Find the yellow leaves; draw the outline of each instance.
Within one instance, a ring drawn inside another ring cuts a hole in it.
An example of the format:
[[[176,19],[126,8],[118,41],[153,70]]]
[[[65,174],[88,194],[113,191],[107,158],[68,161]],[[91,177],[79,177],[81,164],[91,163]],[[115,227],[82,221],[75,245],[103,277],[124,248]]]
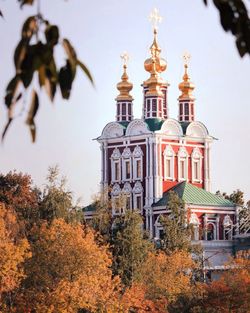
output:
[[[192,260],[190,255],[186,252],[180,251],[181,252],[176,252],[170,255],[166,255],[165,253],[161,252],[157,254],[150,253],[143,267],[141,277],[141,281],[146,287],[146,291],[147,295],[151,298],[160,298],[164,297],[170,300],[175,299],[180,293],[185,292],[189,292],[191,289],[191,271],[194,267],[194,264]]]
[[[29,275],[27,278],[27,288],[25,296],[25,302],[28,303],[32,298],[32,308],[35,308],[37,313],[42,312],[77,312],[79,308],[91,310],[94,312],[102,306],[106,307],[113,306],[119,287],[119,278],[112,278],[111,265],[111,257],[107,250],[107,246],[100,246],[96,244],[94,232],[90,229],[78,224],[71,225],[61,219],[53,220],[51,225],[44,223],[40,228],[35,230],[37,239],[33,247],[33,256],[27,268]]]
[[[0,299],[2,293],[11,291],[17,287],[20,283],[21,279],[25,277],[23,269],[23,264],[25,260],[31,256],[29,249],[29,245],[27,239],[18,240],[14,240],[11,230],[16,224],[16,219],[13,213],[9,212],[5,209],[4,205],[0,204]]]

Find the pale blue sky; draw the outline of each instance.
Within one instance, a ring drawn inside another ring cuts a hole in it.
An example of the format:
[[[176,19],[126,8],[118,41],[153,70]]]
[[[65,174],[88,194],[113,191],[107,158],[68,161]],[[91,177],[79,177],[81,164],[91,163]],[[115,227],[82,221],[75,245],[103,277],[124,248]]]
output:
[[[230,193],[238,187],[245,192],[247,200],[250,199],[250,165],[249,161],[250,149],[250,103],[249,99],[250,85],[250,64],[248,56],[242,59],[238,56],[233,37],[223,31],[219,23],[219,16],[212,3],[206,8],[201,0],[186,1],[180,0],[122,0],[89,1],[79,0],[42,0],[41,10],[44,15],[52,23],[59,25],[63,36],[70,39],[77,51],[80,59],[88,66],[95,79],[95,90],[79,70],[69,102],[62,100],[58,92],[54,105],[49,102],[43,91],[40,95],[41,106],[36,119],[38,131],[37,143],[31,144],[28,128],[24,125],[25,115],[16,119],[8,132],[4,145],[0,146],[0,170],[4,173],[14,169],[31,174],[36,185],[42,185],[49,165],[59,164],[62,173],[67,176],[69,186],[74,192],[76,197],[81,197],[84,205],[91,200],[91,195],[97,192],[100,178],[100,152],[98,143],[91,139],[99,136],[105,124],[114,119],[115,111],[116,83],[120,80],[121,72],[120,54],[125,50],[129,52],[130,58],[128,71],[130,79],[134,86],[132,93],[134,97],[134,113],[136,117],[141,117],[142,95],[141,84],[148,76],[143,67],[143,62],[147,58],[152,39],[152,30],[148,20],[149,13],[154,7],[158,8],[164,19],[159,28],[159,42],[162,49],[162,55],[167,59],[168,68],[164,75],[170,84],[169,93],[170,116],[177,118],[177,108],[178,86],[183,74],[183,68],[181,56],[186,49],[192,56],[190,74],[195,85],[196,107],[196,118],[206,125],[211,135],[220,139],[214,143],[212,150],[212,191],[219,189]],[[16,0],[1,1],[1,7],[5,15],[5,20],[0,20],[1,57],[0,66],[0,98],[3,99],[6,84],[14,74],[13,52],[20,35],[21,24],[28,15],[34,14],[35,8],[26,7],[20,12]],[[1,131],[6,121],[6,111],[3,103],[0,107],[0,121]],[[60,47],[57,51],[60,65],[64,60]]]

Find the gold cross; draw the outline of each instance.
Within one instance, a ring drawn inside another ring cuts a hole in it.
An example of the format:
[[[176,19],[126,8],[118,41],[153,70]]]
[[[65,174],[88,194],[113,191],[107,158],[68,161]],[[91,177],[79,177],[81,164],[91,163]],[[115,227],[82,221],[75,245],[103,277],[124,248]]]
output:
[[[149,19],[152,24],[153,28],[153,29],[157,29],[159,24],[161,23],[162,19],[162,18],[159,14],[159,10],[155,8],[154,8],[152,12],[150,14]]]
[[[190,59],[191,59],[191,55],[187,52],[184,52],[183,57],[184,65],[189,65]]]
[[[125,52],[120,55],[122,56],[120,56],[123,61],[123,64],[126,66],[128,63],[129,59],[129,55],[125,50]]]

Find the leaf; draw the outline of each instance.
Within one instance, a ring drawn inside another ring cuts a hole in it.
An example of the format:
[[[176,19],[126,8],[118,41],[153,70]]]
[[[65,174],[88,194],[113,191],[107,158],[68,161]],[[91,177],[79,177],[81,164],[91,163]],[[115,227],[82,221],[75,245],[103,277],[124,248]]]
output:
[[[7,86],[6,91],[5,100],[5,104],[9,109],[12,103],[16,93],[19,85],[20,83],[20,79],[18,75],[16,75],[9,83]]]
[[[203,0],[204,3],[207,7],[207,0]]]
[[[45,71],[45,67],[43,64],[38,70],[39,83],[41,87],[45,85],[45,78],[46,80]]]
[[[26,121],[26,123],[29,127],[31,133],[32,141],[33,142],[35,142],[36,134],[36,127],[34,119],[37,113],[39,106],[39,101],[38,96],[35,90],[33,90],[32,93],[30,108],[28,114]]]
[[[2,143],[4,139],[8,129],[13,119],[11,118],[9,118],[7,123],[2,134]]]
[[[92,76],[89,70],[88,69],[81,61],[77,60],[77,65],[80,66],[80,67],[84,72],[92,84],[94,85],[93,77]]]
[[[21,65],[26,55],[28,42],[27,39],[23,39],[23,37],[18,44],[15,50],[14,55],[14,60],[16,71],[17,72],[19,72],[21,68]]]
[[[53,46],[57,44],[59,39],[59,30],[57,26],[55,25],[48,25],[45,30],[45,35],[47,43],[51,46]]]
[[[68,39],[63,39],[63,46],[70,62],[72,66],[76,65],[77,61],[77,56],[75,50],[71,44],[70,43]]]
[[[4,17],[2,11],[0,9],[0,15],[3,19]]]
[[[34,33],[36,33],[38,29],[37,20],[35,16],[31,16],[24,22],[22,30],[22,38],[25,38],[30,40]]]
[[[20,4],[21,9],[23,6],[24,5],[33,5],[34,1],[35,0],[17,0],[21,3]]]
[[[59,83],[61,91],[62,97],[65,99],[69,99],[73,81],[74,79],[74,73],[72,73],[72,68],[69,60],[67,60],[67,62],[65,66],[60,69],[59,76]]]

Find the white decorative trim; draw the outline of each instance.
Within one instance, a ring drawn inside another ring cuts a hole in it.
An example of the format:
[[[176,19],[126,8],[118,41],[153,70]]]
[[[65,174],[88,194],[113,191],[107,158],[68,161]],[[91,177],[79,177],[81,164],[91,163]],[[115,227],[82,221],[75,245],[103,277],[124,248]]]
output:
[[[143,152],[140,146],[136,146],[134,149],[133,154],[133,179],[136,180],[143,180]],[[138,162],[140,165],[140,176],[137,175],[138,169]]]
[[[191,158],[192,158],[192,164],[191,168],[192,172],[192,182],[195,183],[202,183],[202,158],[203,158],[199,148],[197,147],[196,146],[193,150]],[[195,177],[195,167],[197,163],[197,177]]]
[[[141,182],[137,181],[134,186],[133,191],[135,193],[142,193],[143,192],[143,188]]]
[[[145,134],[150,133],[150,132],[147,125],[144,121],[139,119],[136,119],[129,123],[129,124],[126,130],[126,136],[131,136]]]
[[[127,194],[132,192],[132,189],[130,183],[126,182],[124,185],[123,189],[122,190],[123,193]]]
[[[132,181],[132,164],[131,160],[132,154],[130,148],[126,147],[123,151],[122,156],[122,180],[125,181]],[[125,177],[127,176],[126,167],[127,162],[129,165],[130,176],[129,178]]]
[[[115,159],[119,159],[121,156],[120,150],[116,148],[115,148],[112,153],[111,158]]]
[[[179,148],[178,155],[178,181],[188,181],[188,153],[185,147],[183,146]],[[184,162],[184,173],[183,177],[181,177],[181,173],[182,169],[181,168],[182,162]]]
[[[200,123],[202,122],[195,121],[191,123],[190,123],[188,127],[187,128],[186,132],[186,136],[198,138],[203,138],[203,139],[209,136],[208,131],[204,124]]]
[[[110,122],[112,123],[108,123],[104,128],[102,132],[102,134],[100,138],[101,139],[111,138],[122,137],[124,132],[124,128],[119,123],[115,122]]]
[[[164,134],[165,135],[180,137],[184,136],[183,135],[183,131],[182,128],[180,124],[177,120],[168,118],[163,124],[162,124],[160,132]]]
[[[136,158],[141,158],[139,157],[143,156],[143,152],[140,146],[137,145],[134,149],[133,153],[133,157]]]
[[[113,196],[119,196],[121,192],[121,190],[120,185],[116,183],[116,185],[115,183],[112,189],[111,194]]]
[[[164,180],[170,180],[174,181],[175,180],[174,169],[175,164],[174,163],[175,155],[174,151],[170,145],[167,145],[163,153],[164,157]],[[168,160],[170,163],[170,173],[168,173]]]
[[[200,223],[198,218],[196,214],[195,213],[191,213],[191,215],[189,223],[195,225],[199,225]]]
[[[132,154],[131,155],[131,151],[130,148],[126,147],[123,151],[122,156],[124,158],[130,158]]]

